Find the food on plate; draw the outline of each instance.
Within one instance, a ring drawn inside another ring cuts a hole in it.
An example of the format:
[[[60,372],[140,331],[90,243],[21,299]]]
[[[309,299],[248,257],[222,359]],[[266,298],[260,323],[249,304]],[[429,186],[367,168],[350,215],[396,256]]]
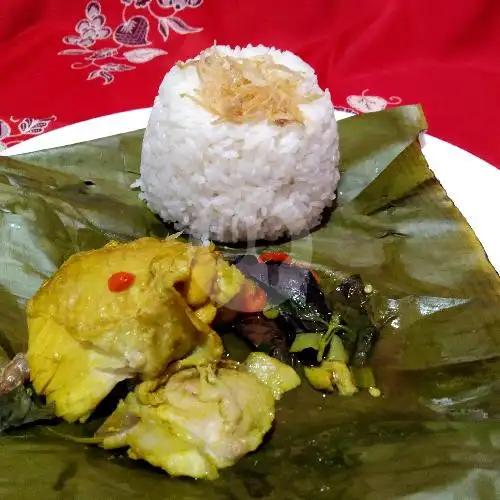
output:
[[[155,381],[142,383],[119,404],[116,410],[96,433],[96,438],[101,439],[101,445],[108,449],[128,447],[128,455],[135,459],[143,459],[175,476],[188,476],[196,478],[215,479],[218,475],[218,470],[232,465],[244,455],[257,449],[272,426],[275,416],[275,401],[286,391],[298,387],[300,379],[293,369],[259,352],[258,357],[243,364],[227,361],[178,371],[172,375]],[[272,367],[272,371],[266,371],[263,376],[256,363]]]
[[[27,312],[29,339],[27,355],[18,354],[0,373],[0,393],[6,393],[24,383],[28,375],[36,392],[53,406],[55,415],[69,422],[84,422],[121,381],[130,379],[126,394],[90,441],[109,449],[127,447],[130,457],[145,460],[173,475],[212,479],[223,469],[257,448],[273,425],[276,401],[301,384],[298,369],[315,389],[351,396],[364,387],[375,397],[380,394],[368,362],[379,332],[372,323],[367,288],[359,276],[346,277],[327,298],[321,289],[319,276],[283,252],[224,256],[213,244],[195,245],[181,241],[178,233],[164,240],[146,237],[126,243],[112,242],[101,248],[73,254],[28,302]],[[223,340],[230,332],[246,340],[253,350],[242,364],[232,360],[224,350]]]
[[[300,384],[300,378],[293,368],[262,353],[253,353],[243,365],[223,357],[223,346],[220,338],[210,325],[221,308],[234,306],[236,297],[243,295],[242,303],[247,303],[252,284],[236,267],[222,258],[213,245],[195,246],[173,237],[167,239],[143,238],[127,243],[112,242],[99,249],[75,254],[67,260],[53,276],[45,282],[28,304],[29,347],[26,357],[19,355],[3,370],[0,386],[7,392],[23,383],[28,372],[36,392],[54,405],[56,415],[70,422],[87,420],[98,405],[121,380],[134,379],[139,382],[102,426],[93,440],[106,448],[128,447],[131,458],[143,459],[171,474],[210,479],[216,477],[218,469],[230,466],[247,453],[256,449],[273,424],[275,413],[275,401]]]
[[[45,283],[30,301],[27,308],[29,337],[27,357],[34,389],[55,405],[55,414],[69,421],[86,420],[94,409],[120,381],[137,376],[145,380],[160,376],[169,364],[189,356],[208,361],[218,359],[222,353],[222,344],[209,325],[219,307],[238,293],[245,280],[242,274],[213,252],[213,247],[193,246],[176,239],[162,240],[151,238],[144,238],[128,243],[113,242],[100,249],[75,254]]]
[[[300,385],[300,379],[294,369],[279,361],[261,352],[253,352],[247,358],[245,362],[245,367],[248,372],[253,374],[260,381],[270,388],[275,399],[278,400],[287,392]]]
[[[144,137],[139,180],[140,194],[150,209],[164,220],[197,237],[229,242],[262,239],[274,240],[282,236],[295,235],[312,228],[320,222],[324,208],[332,205],[339,178],[338,164],[339,160],[337,125],[329,92],[320,88],[314,70],[297,56],[289,52],[259,45],[233,49],[226,46],[212,46],[193,59],[176,65],[167,73],[159,89]]]
[[[369,362],[375,345],[379,337],[379,332],[372,319],[369,296],[371,291],[369,285],[365,285],[359,275],[350,276],[340,282],[336,289],[326,297],[319,284],[319,277],[301,263],[294,263],[285,252],[267,253],[260,255],[240,255],[233,257],[233,263],[242,273],[264,290],[268,301],[262,310],[253,314],[242,314],[232,320],[231,328],[236,334],[245,339],[255,348],[289,364],[301,363],[305,377],[315,389],[329,392],[338,391],[340,395],[351,396],[363,388],[376,397],[380,395]]]
[[[499,413],[496,394],[498,338],[491,334],[500,321],[490,300],[499,282],[474,235],[419,156],[417,133],[424,125],[420,108],[411,106],[355,117],[342,124],[344,185],[339,191],[340,207],[323,229],[311,235],[314,259],[309,270],[300,260],[307,252],[309,241],[256,249],[257,255],[232,258],[238,249],[220,246],[220,253],[246,278],[237,295],[220,306],[212,299],[205,301],[204,283],[213,281],[212,251],[201,254],[195,286],[191,278],[174,287],[198,319],[211,327],[207,340],[180,358],[169,362],[161,375],[147,379],[140,373],[118,385],[84,424],[61,424],[28,383],[20,387],[29,370],[20,353],[0,373],[0,401],[0,431],[24,426],[3,435],[5,496],[20,489],[28,496],[71,496],[76,491],[89,498],[113,497],[114,493],[140,497],[147,491],[153,498],[214,496],[225,497],[313,496],[362,498],[373,493],[374,480],[389,486],[381,493],[391,497],[408,497],[428,476],[429,448],[442,448],[427,494],[464,488],[464,480],[477,475],[469,456],[482,452],[487,467],[497,460],[488,433]],[[4,162],[4,188],[2,292],[1,365],[25,345],[25,302],[70,248],[86,249],[111,236],[122,241],[142,235],[165,233],[149,210],[127,190],[134,173],[128,171],[138,135],[100,140],[97,151],[106,163],[96,162],[94,143]],[[223,458],[233,462],[249,449],[250,437],[271,441],[232,470],[220,471],[221,479],[214,485],[165,479],[160,468],[155,475],[144,463],[129,464],[123,455],[128,449],[133,456],[156,461],[195,457],[180,474],[214,474]],[[186,418],[173,434],[170,409],[180,407],[184,388],[207,383],[211,395],[222,389],[228,376],[232,381],[230,399],[248,420],[233,421],[191,392],[188,403],[199,403],[214,434],[200,431],[196,413],[182,410],[174,415]],[[276,397],[300,376],[303,386],[275,402],[277,435],[263,437],[265,415],[256,414],[255,401],[272,402],[264,381]],[[106,280],[116,296],[129,293],[140,281],[133,270],[120,269]],[[374,404],[366,395],[379,393],[371,367],[373,346],[377,347],[386,401]],[[59,438],[114,447],[125,433],[123,448],[109,451],[67,445]],[[247,416],[239,393],[259,386]],[[173,447],[152,448],[149,439],[157,433]],[[220,351],[219,333],[228,352],[217,361],[209,353]],[[273,379],[277,359],[288,365],[290,380],[280,369]],[[399,474],[390,473],[392,464],[404,460]],[[81,182],[91,178],[96,184],[82,189]],[[214,448],[212,436],[217,434],[222,448]],[[378,346],[376,324],[384,337]],[[229,419],[229,434],[219,431]],[[246,362],[234,366],[228,356]],[[330,394],[317,394],[310,384]],[[239,454],[232,453],[234,441],[239,447]],[[392,162],[395,150],[404,152]],[[333,394],[356,394],[343,398]],[[223,303],[233,292],[221,297]]]

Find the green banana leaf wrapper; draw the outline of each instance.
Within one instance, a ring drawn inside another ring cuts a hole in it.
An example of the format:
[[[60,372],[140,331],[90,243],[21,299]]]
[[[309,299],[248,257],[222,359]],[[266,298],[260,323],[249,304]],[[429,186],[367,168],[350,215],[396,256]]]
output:
[[[278,402],[276,431],[269,441],[211,482],[172,478],[143,462],[66,439],[60,435],[88,435],[89,428],[48,422],[51,410],[43,407],[27,386],[0,399],[0,499],[133,499],[148,496],[154,499],[368,499],[500,499],[500,280],[471,229],[434,177],[421,152],[417,136],[427,127],[421,107],[406,106],[350,118],[339,122],[342,176],[336,207],[325,224],[309,236],[279,245],[298,259],[311,261],[327,294],[347,275],[358,272],[375,290],[371,297],[375,323],[382,331],[372,362],[383,397],[373,399],[365,391],[353,397],[325,396],[304,384]],[[3,361],[26,348],[27,336],[24,310],[26,301],[73,252],[99,247],[114,238],[123,241],[147,235],[165,236],[171,231],[152,215],[129,186],[138,178],[142,131],[0,160],[0,299],[1,303],[0,346]]]

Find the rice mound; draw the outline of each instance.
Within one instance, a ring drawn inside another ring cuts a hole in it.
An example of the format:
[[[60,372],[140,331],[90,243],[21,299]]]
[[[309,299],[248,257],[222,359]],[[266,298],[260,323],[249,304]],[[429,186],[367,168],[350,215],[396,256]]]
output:
[[[274,240],[282,236],[292,236],[314,227],[320,222],[323,210],[332,204],[339,179],[338,131],[330,94],[319,87],[314,70],[292,52],[261,46],[243,47],[213,46],[188,63],[175,65],[166,75],[159,89],[144,136],[139,180],[136,185],[141,189],[140,196],[152,211],[168,222],[197,238],[228,242],[252,241],[258,239]],[[302,81],[299,92],[316,94],[315,100],[298,106],[304,123],[289,123],[279,126],[266,120],[238,123],[222,120],[188,96],[195,96],[201,83],[195,64],[188,64],[213,53],[240,58],[253,58],[257,56],[270,56],[275,63],[300,73]]]

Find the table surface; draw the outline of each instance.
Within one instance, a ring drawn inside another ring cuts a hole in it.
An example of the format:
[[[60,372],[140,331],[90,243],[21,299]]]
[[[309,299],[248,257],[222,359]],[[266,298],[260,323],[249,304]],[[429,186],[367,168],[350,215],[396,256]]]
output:
[[[459,146],[500,168],[499,126],[497,117],[500,113],[500,2],[496,0],[439,0],[272,0],[15,0],[0,0],[0,40],[2,51],[0,62],[0,145],[8,146],[62,126],[111,113],[151,106],[163,76],[177,60],[189,58],[214,43],[233,45],[261,44],[294,51],[315,68],[321,85],[329,88],[336,108],[358,113],[370,112],[401,104],[422,103],[429,125],[429,133]]]

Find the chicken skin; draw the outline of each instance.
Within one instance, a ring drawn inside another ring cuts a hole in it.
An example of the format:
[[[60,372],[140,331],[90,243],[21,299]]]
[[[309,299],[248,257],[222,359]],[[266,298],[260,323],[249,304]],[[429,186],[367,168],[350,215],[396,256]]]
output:
[[[96,433],[96,438],[102,438],[101,445],[107,449],[129,447],[128,453],[131,458],[147,460],[151,464],[162,468],[171,475],[208,479],[215,479],[218,475],[218,470],[232,465],[244,455],[256,449],[271,428],[275,417],[275,400],[285,392],[299,386],[300,379],[294,369],[261,353],[253,353],[250,360],[243,364],[225,361],[199,367],[180,370],[162,380],[143,382],[119,404],[116,410]]]

